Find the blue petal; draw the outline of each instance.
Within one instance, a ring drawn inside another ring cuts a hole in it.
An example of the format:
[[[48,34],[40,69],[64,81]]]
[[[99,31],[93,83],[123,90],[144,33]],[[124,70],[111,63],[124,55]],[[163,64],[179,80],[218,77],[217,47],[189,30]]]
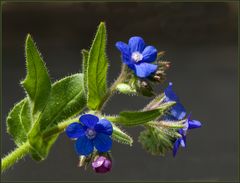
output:
[[[137,64],[133,65],[135,66],[135,73],[138,77],[142,78],[146,78],[147,77],[151,74],[157,70],[157,65],[146,63],[139,63],[141,64]]]
[[[170,112],[172,116],[173,116],[178,120],[182,120],[186,115],[186,111],[183,105],[179,103],[177,103],[171,108]]]
[[[183,135],[182,137],[184,144],[183,148],[184,146],[185,148],[187,144],[186,143],[186,135]]]
[[[181,138],[180,143],[182,147],[186,147],[185,141],[182,139]]]
[[[189,125],[188,129],[200,128],[201,126],[201,122],[196,120],[190,120],[188,121]]]
[[[129,40],[128,44],[130,48],[131,53],[137,51],[141,53],[144,49],[145,48],[145,44],[144,40],[140,37],[136,36],[132,37],[129,39]]]
[[[179,129],[178,132],[179,134],[183,135],[184,134],[184,130],[183,129]]]
[[[115,45],[119,50],[122,54],[122,58],[124,63],[127,64],[127,65],[132,63],[131,58],[130,48],[129,47],[126,43],[120,41],[115,44]]]
[[[90,114],[85,114],[83,115],[79,118],[80,122],[81,122],[85,125],[90,128],[94,128],[94,127],[99,120],[99,118],[94,115]]]
[[[173,156],[175,157],[177,152],[180,145],[180,143],[181,139],[177,139],[174,144],[173,147]]]
[[[109,137],[110,136],[103,133],[98,133],[93,141],[94,145],[99,152],[106,152],[110,150],[112,146],[112,139]]]
[[[69,125],[68,126],[66,129],[66,133],[69,138],[77,138],[83,135],[84,135],[85,131],[83,127],[80,123],[76,122],[73,123]]]
[[[93,148],[94,148],[92,140],[88,139],[85,135],[80,137],[79,137],[76,142],[75,144],[75,148],[78,154],[80,155],[84,155],[86,156],[92,153],[93,152]]]
[[[178,97],[174,92],[172,89],[172,85],[174,85],[170,82],[168,86],[164,91],[166,97],[165,102],[172,101],[174,101],[179,102],[179,98]]]
[[[156,60],[157,56],[157,51],[155,47],[151,46],[147,46],[143,51],[142,53],[143,57],[143,60],[141,61],[146,62],[152,62]]]
[[[101,119],[95,126],[95,131],[99,133],[103,133],[107,135],[112,135],[113,129],[112,125],[109,121],[105,119]]]

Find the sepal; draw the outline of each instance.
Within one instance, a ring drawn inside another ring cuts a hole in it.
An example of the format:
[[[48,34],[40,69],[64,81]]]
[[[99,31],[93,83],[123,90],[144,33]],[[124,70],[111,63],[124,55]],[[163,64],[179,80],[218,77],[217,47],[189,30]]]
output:
[[[112,123],[113,129],[112,139],[120,143],[125,144],[131,146],[132,146],[133,140],[131,136],[130,136],[116,125]]]
[[[147,129],[141,132],[138,139],[139,139],[139,141],[142,145],[145,150],[153,155],[159,155],[164,156],[166,153],[167,152],[172,150],[173,146],[172,142],[173,142],[175,138],[168,134],[167,131],[162,130],[161,128],[149,127]]]

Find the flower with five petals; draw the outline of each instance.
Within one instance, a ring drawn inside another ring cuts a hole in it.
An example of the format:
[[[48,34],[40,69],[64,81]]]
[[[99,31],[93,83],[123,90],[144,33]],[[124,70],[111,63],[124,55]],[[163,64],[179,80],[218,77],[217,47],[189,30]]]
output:
[[[136,75],[140,78],[145,78],[149,76],[156,71],[158,66],[150,63],[155,61],[157,57],[157,51],[155,47],[151,46],[147,46],[142,38],[137,36],[135,36],[130,38],[128,44],[125,43],[120,41],[116,43],[116,46],[120,51],[122,55],[122,61],[132,70],[133,70]]]
[[[96,116],[91,114],[83,114],[78,120],[82,123],[76,122],[75,122],[69,125],[66,129],[66,133],[69,138],[73,139],[77,139],[75,144],[75,148],[78,154],[80,155],[84,155],[86,156],[92,153],[94,149],[94,147],[100,152],[106,152],[110,150],[112,146],[112,140],[110,136],[112,135],[113,129],[111,122],[105,119],[100,119]]]

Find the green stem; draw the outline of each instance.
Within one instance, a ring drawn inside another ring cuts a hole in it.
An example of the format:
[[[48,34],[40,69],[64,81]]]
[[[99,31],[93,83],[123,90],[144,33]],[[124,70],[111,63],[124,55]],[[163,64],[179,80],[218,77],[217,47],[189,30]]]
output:
[[[67,120],[58,124],[58,125],[53,127],[46,131],[43,135],[44,138],[48,138],[48,137],[53,135],[55,134],[62,133],[68,125],[69,125],[74,122],[76,122],[80,119],[77,117],[75,118],[73,118],[69,120]],[[105,118],[112,122],[118,122],[115,119],[117,118],[114,116],[104,116],[104,118]]]
[[[69,120],[67,120],[65,121],[60,123],[56,126],[53,127],[48,130],[43,134],[43,138],[48,138],[48,137],[58,133],[62,133],[68,125],[69,125],[74,122],[76,122],[80,119],[78,118],[73,118]]]
[[[1,160],[1,170],[2,172],[13,165],[14,164],[19,160],[23,158],[23,157],[27,155],[30,149],[30,144],[27,142],[18,147],[13,151],[11,152]]]
[[[120,73],[118,77],[115,81],[111,86],[104,97],[102,101],[98,107],[97,111],[99,111],[100,112],[103,108],[105,104],[106,104],[108,100],[114,93],[118,84],[122,82],[124,82],[125,78],[126,80],[128,69],[126,65],[127,64],[122,64],[121,72]]]

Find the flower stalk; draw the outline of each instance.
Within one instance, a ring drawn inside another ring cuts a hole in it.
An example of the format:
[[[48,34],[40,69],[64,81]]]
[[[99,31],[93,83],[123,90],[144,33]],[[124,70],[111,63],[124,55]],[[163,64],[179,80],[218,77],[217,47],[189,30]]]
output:
[[[2,172],[14,165],[17,161],[21,159],[29,153],[30,149],[30,144],[27,142],[18,147],[13,151],[11,152],[1,160],[1,170]]]
[[[104,107],[104,106],[107,102],[109,98],[113,95],[117,87],[117,85],[125,80],[128,74],[127,72],[128,70],[127,66],[124,64],[122,64],[121,72],[120,73],[118,77],[115,81],[111,86],[104,97],[99,106],[97,110],[100,114],[101,112],[101,111]]]

